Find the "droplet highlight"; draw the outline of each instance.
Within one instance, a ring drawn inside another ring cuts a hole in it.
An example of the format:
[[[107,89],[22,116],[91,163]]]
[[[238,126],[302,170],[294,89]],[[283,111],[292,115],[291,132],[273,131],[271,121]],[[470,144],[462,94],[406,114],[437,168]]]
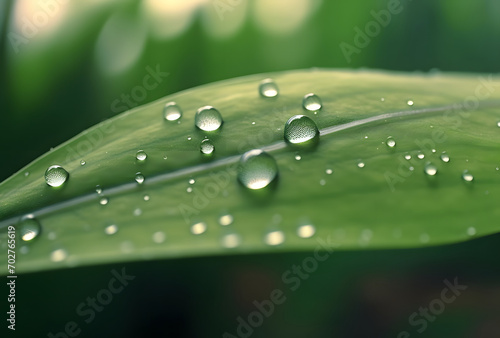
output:
[[[276,246],[282,244],[284,241],[285,237],[283,232],[281,231],[272,231],[265,235],[264,242],[268,245],[272,246]]]
[[[105,234],[109,235],[113,235],[113,234],[117,233],[118,229],[117,225],[114,224],[107,226],[104,231],[105,233]]]
[[[300,226],[297,230],[297,235],[302,238],[309,238],[313,236],[315,234],[316,230],[314,226],[307,224],[309,225],[304,225]]]
[[[202,222],[198,222],[200,223],[196,223],[191,226],[191,233],[195,235],[199,235],[204,233],[206,231],[207,227],[206,223]]]
[[[221,216],[219,219],[219,224],[223,226],[227,226],[232,224],[234,219],[233,220],[233,216],[229,214],[228,214]]]

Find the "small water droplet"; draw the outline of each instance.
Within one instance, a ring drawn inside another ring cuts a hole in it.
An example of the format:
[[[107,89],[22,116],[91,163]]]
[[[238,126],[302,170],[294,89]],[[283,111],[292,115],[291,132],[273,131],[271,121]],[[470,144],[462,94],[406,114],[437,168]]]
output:
[[[447,163],[451,160],[450,159],[449,155],[445,152],[444,152],[440,155],[440,159],[444,162]]]
[[[109,201],[110,200],[106,197],[102,197],[99,201],[99,204],[102,205],[107,205]]]
[[[259,92],[262,97],[272,98],[277,96],[279,92],[278,88],[275,82],[271,79],[265,79],[260,83],[259,88]]]
[[[430,239],[430,236],[426,233],[424,233],[420,235],[420,238],[419,238],[422,243],[428,243]]]
[[[45,180],[48,185],[53,187],[57,187],[61,186],[65,183],[68,178],[69,174],[64,168],[58,165],[53,165],[48,168],[45,173]]]
[[[165,106],[163,110],[164,119],[168,121],[175,121],[179,120],[182,116],[182,111],[178,105],[174,102],[170,102],[165,105]]]
[[[274,158],[267,153],[259,149],[255,149],[247,152],[241,156],[238,169],[238,179],[244,186],[252,190],[261,189],[269,185],[278,175],[278,167]]]
[[[187,140],[190,141],[193,139],[191,137],[187,137]]]
[[[322,178],[319,182],[321,186],[322,186],[326,185],[326,181],[323,179]]]
[[[386,99],[382,97],[380,100],[380,101],[384,102],[385,100]]]
[[[414,167],[412,166],[410,166],[409,169],[410,171],[414,171]]]
[[[407,103],[408,106],[413,106],[414,105],[414,101],[410,100],[408,100]]]
[[[152,237],[152,238],[154,242],[159,244],[164,242],[166,237],[165,233],[160,231],[159,232],[155,232]]]
[[[476,227],[469,227],[467,230],[467,235],[471,236],[475,236],[477,232],[475,228]]]
[[[200,222],[193,224],[191,227],[191,233],[195,235],[199,235],[204,233],[206,231],[207,227],[206,223],[202,222]]]
[[[319,137],[319,132],[318,128],[316,124],[312,119],[307,116],[303,115],[295,115],[288,120],[285,125],[284,130],[284,138],[288,143],[295,144],[301,144],[317,138]]]
[[[255,122],[253,122],[250,124],[254,125],[257,123]]]
[[[87,163],[86,162],[85,160],[81,160],[80,163],[81,166],[83,166]]]
[[[134,208],[133,214],[134,216],[138,216],[142,215],[142,209],[138,208],[136,208],[135,210]]]
[[[436,153],[436,149],[432,149],[431,151],[432,153]]]
[[[37,219],[31,214],[30,214],[23,217],[20,222],[16,227],[18,233],[22,240],[26,242],[34,239],[40,234],[41,230],[41,226]]]
[[[108,226],[107,226],[104,231],[106,235],[111,235],[115,234],[118,230],[118,229],[117,225],[113,224]]]
[[[196,127],[204,131],[213,131],[218,130],[221,126],[223,122],[222,116],[219,111],[215,108],[211,106],[205,106],[198,109],[195,116],[195,123]]]
[[[364,168],[365,167],[365,163],[361,161],[360,160],[357,164],[358,167],[360,168]]]
[[[326,169],[325,173],[326,171],[326,174],[330,175],[334,172],[333,171],[332,169]]]
[[[191,185],[195,184],[195,180],[191,178],[192,179],[189,179],[188,183]]]
[[[142,184],[145,180],[145,177],[140,173],[142,172],[137,172],[135,176],[135,180],[138,184]]]
[[[396,146],[396,142],[393,137],[388,137],[386,141],[386,145],[390,148],[394,148]]]
[[[497,123],[497,127],[500,127],[500,121],[498,122]]]
[[[101,194],[102,193],[102,189],[98,184],[96,187],[96,190],[95,190],[97,194]]]
[[[364,139],[368,139],[369,138],[366,134],[364,137]]]
[[[466,182],[472,182],[474,179],[473,175],[468,172],[470,171],[466,170],[462,173],[462,179]]]
[[[294,158],[296,159],[294,160],[300,161],[301,160],[301,156],[297,154],[297,156],[296,154]]]
[[[30,174],[27,170],[24,174],[25,177],[28,177]]]
[[[51,253],[50,258],[53,262],[60,262],[66,259],[67,257],[67,252],[63,249],[59,249],[55,250]]]
[[[52,231],[53,232],[49,232],[47,236],[48,239],[51,240],[55,240],[57,237],[56,233]]]
[[[422,153],[420,153],[416,156],[420,159],[424,159],[425,157],[426,156]]]
[[[223,226],[227,226],[232,224],[234,219],[233,220],[233,216],[229,214],[228,214],[221,216],[219,219],[219,224]]]
[[[147,157],[147,155],[145,151],[141,150],[139,150],[136,154],[136,159],[139,161],[145,161]]]
[[[200,151],[204,154],[206,155],[210,155],[214,152],[215,148],[214,146],[209,139],[204,139],[201,143],[200,147]]]
[[[279,245],[283,243],[285,238],[284,233],[281,231],[272,231],[265,235],[264,242],[268,245],[274,246]]]
[[[149,201],[150,200],[150,196],[146,194],[146,196],[145,194],[143,198],[144,200],[145,201]]]
[[[123,241],[120,246],[121,251],[124,253],[129,253],[133,251],[134,249],[134,244],[130,241]]]
[[[193,188],[191,187],[189,187],[185,190],[189,193],[191,193],[193,190]]]
[[[316,111],[321,109],[322,107],[322,103],[320,98],[316,95],[312,93],[311,93],[304,95],[303,102],[303,107],[307,110],[312,111]]]
[[[424,168],[424,172],[429,176],[435,176],[437,173],[437,167],[434,165],[430,163],[427,163]]]
[[[309,225],[304,225],[300,226],[297,230],[297,235],[302,238],[309,238],[313,236],[315,234],[316,230],[314,226],[307,224]]]
[[[241,241],[240,236],[239,236],[236,234],[227,234],[222,237],[221,244],[226,248],[233,248],[238,247]]]

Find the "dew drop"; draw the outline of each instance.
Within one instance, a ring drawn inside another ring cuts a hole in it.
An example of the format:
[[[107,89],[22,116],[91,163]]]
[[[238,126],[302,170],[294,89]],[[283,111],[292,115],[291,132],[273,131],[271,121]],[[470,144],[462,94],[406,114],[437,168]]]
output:
[[[164,160],[167,160],[168,158],[167,154],[166,156],[165,154],[163,157]]]
[[[59,249],[55,250],[51,253],[50,258],[53,262],[60,262],[66,259],[67,257],[67,252],[63,249]]]
[[[279,91],[277,86],[275,82],[271,79],[265,79],[260,83],[259,88],[259,92],[262,97],[272,98],[278,96]]]
[[[297,154],[297,156],[296,154],[294,158],[296,159],[294,160],[300,161],[301,160],[301,156]]]
[[[99,204],[102,205],[107,205],[109,201],[110,200],[106,197],[102,197],[99,201]]]
[[[28,177],[30,174],[27,170],[24,174],[25,177]]]
[[[364,168],[365,167],[365,163],[361,161],[357,163],[357,166],[360,168]]]
[[[195,180],[191,178],[192,179],[189,179],[188,183],[191,185],[195,184]]]
[[[409,154],[407,154],[403,157],[407,160],[411,160],[412,156]]]
[[[207,227],[206,223],[202,222],[200,222],[193,224],[191,227],[191,233],[195,235],[199,235],[204,233],[206,231]]]
[[[426,156],[422,153],[420,153],[416,156],[420,159],[424,159],[425,157]]]
[[[312,225],[301,225],[297,230],[297,235],[302,238],[309,238],[313,236],[315,234],[316,230],[314,226]]]
[[[238,180],[246,187],[253,190],[261,189],[269,185],[278,175],[278,167],[274,158],[267,153],[259,149],[255,149],[247,152],[241,156],[238,168]]]
[[[497,127],[500,127],[500,121],[498,122],[497,123]]]
[[[166,237],[165,233],[160,231],[159,232],[155,232],[152,237],[152,238],[154,242],[159,244],[164,242]]]
[[[227,226],[232,224],[234,219],[232,215],[228,214],[224,215],[219,218],[219,224],[223,226]]]
[[[189,193],[191,193],[193,190],[193,188],[191,187],[189,187],[185,190]]]
[[[87,163],[86,162],[85,160],[81,160],[80,163],[81,166],[83,166]]]
[[[451,160],[450,159],[449,155],[445,152],[444,152],[440,155],[440,159],[444,162],[447,163]]]
[[[220,128],[223,122],[222,117],[219,111],[215,108],[211,106],[205,106],[198,109],[195,116],[195,123],[196,127],[204,131],[214,131]]]
[[[427,163],[424,168],[424,172],[429,176],[435,176],[437,173],[437,167],[434,165],[430,163]]]
[[[112,225],[107,226],[104,231],[106,235],[111,235],[115,234],[118,230],[118,229],[117,225],[112,224]]]
[[[420,241],[423,243],[428,243],[430,239],[429,235],[426,233],[424,233],[420,235]]]
[[[303,102],[303,107],[307,110],[312,111],[316,111],[321,109],[322,108],[322,104],[321,99],[315,94],[311,93],[304,95]]]
[[[386,145],[390,148],[394,148],[396,146],[396,142],[393,137],[388,137],[386,141]]]
[[[57,187],[61,186],[65,183],[68,178],[69,175],[67,171],[62,167],[58,165],[53,165],[48,168],[45,173],[45,180],[48,185],[53,187]]]
[[[285,238],[284,233],[281,231],[272,231],[265,235],[264,242],[268,245],[274,246],[279,245],[283,243]]]
[[[473,175],[468,172],[470,171],[466,170],[462,173],[462,179],[466,182],[472,182],[474,179]]]
[[[334,172],[333,171],[332,169],[326,169],[325,173],[326,171],[326,174],[330,175]]]
[[[138,184],[142,184],[145,180],[145,177],[140,173],[142,172],[137,172],[135,176],[135,180]]]
[[[147,156],[146,152],[142,150],[139,150],[136,154],[136,159],[141,162],[146,160]]]
[[[98,184],[96,187],[96,190],[95,190],[97,194],[102,194],[102,189]]]
[[[163,110],[164,119],[168,121],[175,121],[179,120],[182,116],[182,111],[178,105],[174,102],[170,102],[165,105],[165,106]]]
[[[408,100],[407,103],[408,106],[413,106],[414,105],[414,101],[410,100]]]
[[[55,232],[49,232],[47,236],[48,239],[51,240],[55,240],[57,237]]]
[[[146,194],[146,196],[145,194],[143,198],[144,200],[145,201],[149,201],[150,200],[150,196]]]
[[[215,148],[214,146],[209,139],[204,139],[201,143],[200,147],[200,151],[204,154],[206,155],[210,155],[214,152]]]
[[[477,232],[475,228],[476,227],[469,227],[467,230],[467,235],[471,236],[475,236]]]
[[[221,244],[226,248],[233,248],[238,247],[241,241],[240,236],[239,236],[236,234],[226,234],[226,235],[222,237]]]
[[[316,124],[312,119],[307,116],[303,115],[295,115],[288,120],[285,125],[284,130],[284,138],[288,143],[295,144],[301,144],[317,138],[319,137],[319,132],[318,128]]]
[[[326,181],[323,179],[322,178],[319,182],[321,186],[322,186],[326,185]]]
[[[20,222],[16,227],[18,233],[23,241],[27,242],[32,240],[40,234],[41,230],[41,226],[37,219],[31,214],[30,214],[23,217]]]
[[[134,208],[133,215],[136,216],[141,216],[142,214],[142,209],[138,208],[136,208],[135,210]]]

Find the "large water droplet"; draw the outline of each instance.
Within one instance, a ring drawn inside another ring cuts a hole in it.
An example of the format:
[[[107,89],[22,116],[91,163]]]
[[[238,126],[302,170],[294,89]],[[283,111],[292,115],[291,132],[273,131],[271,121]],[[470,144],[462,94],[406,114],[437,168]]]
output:
[[[205,106],[198,109],[195,116],[195,126],[204,131],[214,131],[220,128],[223,122],[222,116],[218,110],[213,107],[209,106]]]
[[[264,242],[268,245],[274,246],[279,245],[283,243],[285,238],[284,233],[281,231],[272,231],[265,235]]]
[[[275,97],[278,95],[279,91],[277,86],[275,82],[271,79],[265,79],[260,83],[259,88],[259,92],[261,96],[269,98]]]
[[[45,180],[48,185],[53,187],[57,187],[61,186],[65,183],[68,178],[69,175],[67,171],[62,167],[58,165],[53,165],[48,168],[45,173]]]
[[[174,102],[170,102],[165,105],[165,106],[163,110],[163,113],[165,120],[170,121],[175,121],[179,120],[182,116],[182,111],[178,105]]]
[[[450,159],[449,155],[445,152],[444,152],[440,155],[440,159],[444,162],[447,163],[451,160]]]
[[[214,151],[214,146],[209,139],[204,139],[201,143],[200,148],[200,150],[203,154],[207,155],[211,155]]]
[[[301,144],[319,137],[319,132],[318,128],[316,124],[312,119],[307,116],[303,115],[295,115],[288,120],[285,125],[284,130],[284,138],[288,143],[295,144]]]
[[[20,222],[16,227],[19,235],[23,241],[31,241],[39,235],[41,231],[41,226],[37,219],[31,214],[23,217]]]
[[[141,184],[145,181],[145,177],[143,176],[141,172],[137,172],[139,173],[136,173],[135,177],[135,181],[139,184]]]
[[[263,188],[269,185],[278,175],[278,167],[274,158],[267,153],[259,149],[255,149],[247,152],[241,157],[238,169],[238,179],[247,188],[254,190]]]
[[[302,238],[309,238],[313,236],[315,234],[316,230],[314,226],[312,225],[301,225],[297,230],[297,235]]]
[[[322,103],[320,98],[316,95],[312,93],[308,93],[310,94],[305,95],[303,99],[303,107],[307,110],[312,111],[316,111],[321,109],[322,107]]]
[[[136,154],[136,159],[139,161],[145,161],[147,157],[147,155],[145,151],[141,150],[139,150]]]
[[[386,141],[386,145],[390,148],[394,148],[396,146],[396,142],[393,137],[388,137]]]
[[[430,163],[427,163],[424,168],[424,172],[429,176],[435,176],[437,173],[437,167],[434,165]]]
[[[472,182],[474,179],[473,175],[467,170],[465,170],[462,174],[462,179],[466,182]]]

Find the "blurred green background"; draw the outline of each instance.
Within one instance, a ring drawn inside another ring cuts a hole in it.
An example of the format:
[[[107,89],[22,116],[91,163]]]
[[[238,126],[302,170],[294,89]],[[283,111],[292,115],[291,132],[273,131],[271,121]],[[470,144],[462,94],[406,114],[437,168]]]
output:
[[[126,110],[178,91],[211,82],[249,74],[311,67],[370,68],[409,71],[450,71],[495,73],[500,71],[500,0],[427,0],[401,1],[399,13],[390,15],[390,22],[363,40],[357,35],[387,10],[391,1],[269,0],[74,0],[6,0],[0,2],[0,139],[2,146],[1,181],[37,157],[89,127]],[[499,235],[457,245],[417,250],[337,253],[295,292],[286,293],[288,300],[251,337],[396,337],[401,330],[409,331],[410,337],[500,337]],[[105,266],[23,275],[18,284],[18,333],[23,337],[46,337],[49,332],[61,332],[68,321],[77,321],[81,329],[80,337],[221,337],[225,330],[235,335],[237,316],[245,317],[254,309],[252,301],[265,299],[274,288],[286,290],[280,275],[309,255],[303,254],[190,259]],[[458,275],[472,290],[450,306],[421,334],[407,322],[410,315],[440,295],[445,278],[452,280]],[[111,270],[123,268],[137,277],[91,324],[85,324],[75,312],[76,306],[107,286]],[[341,42],[357,48],[348,58],[341,52]]]

